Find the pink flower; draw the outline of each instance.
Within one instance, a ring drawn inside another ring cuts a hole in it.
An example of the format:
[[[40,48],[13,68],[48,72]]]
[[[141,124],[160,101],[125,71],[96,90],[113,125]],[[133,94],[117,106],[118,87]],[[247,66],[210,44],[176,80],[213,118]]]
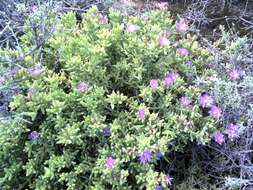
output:
[[[150,87],[154,90],[158,88],[158,81],[154,79],[153,79],[151,80],[150,81]]]
[[[164,86],[167,87],[168,87],[172,85],[174,80],[172,79],[174,78],[169,77],[165,77],[163,81]]]
[[[218,131],[214,133],[214,138],[215,142],[221,145],[224,141],[225,143],[224,135],[219,131]]]
[[[183,21],[185,20],[181,20],[178,22],[176,22],[176,30],[180,32],[186,32],[189,28],[189,26]]]
[[[178,48],[177,51],[181,56],[188,56],[189,54],[189,53],[188,49],[184,48]]]
[[[239,70],[235,69],[234,69],[230,71],[229,76],[231,80],[236,80],[240,79],[240,74]]]
[[[213,105],[214,101],[214,99],[210,96],[207,94],[205,93],[201,95],[199,99],[200,103],[203,108],[210,107]]]
[[[145,110],[141,108],[139,110],[138,108],[137,115],[140,119],[145,119],[145,114],[146,116],[145,111]]]
[[[89,85],[88,84],[84,82],[80,82],[77,87],[78,92],[81,92],[79,93],[87,91],[89,87]]]
[[[169,44],[169,42],[167,38],[163,36],[160,36],[159,39],[159,45],[162,47],[167,47]]]
[[[143,18],[143,19],[146,23],[149,19],[149,16],[145,15]]]
[[[163,81],[164,86],[167,87],[171,86],[173,83],[175,79],[176,81],[176,79],[178,75],[178,74],[174,72],[170,72],[168,73],[167,73]]]
[[[140,28],[140,27],[136,25],[131,24],[127,26],[126,31],[130,33],[132,33],[137,32]]]
[[[221,117],[222,113],[222,112],[220,108],[216,106],[212,106],[209,112],[209,113],[213,118],[218,119]]]
[[[114,159],[110,156],[111,157],[108,157],[105,161],[105,165],[108,169],[112,169],[115,165],[116,164],[116,160]]]
[[[188,97],[184,96],[180,98],[180,103],[182,107],[186,107],[186,108],[190,107],[191,101]]]

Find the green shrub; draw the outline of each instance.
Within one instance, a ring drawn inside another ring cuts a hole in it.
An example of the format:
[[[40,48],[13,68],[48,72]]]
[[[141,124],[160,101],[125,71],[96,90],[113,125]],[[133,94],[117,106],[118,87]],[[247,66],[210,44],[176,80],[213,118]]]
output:
[[[85,15],[81,23],[76,20],[74,13],[68,13],[62,16],[60,23],[56,27],[56,31],[43,48],[41,56],[36,52],[31,56],[27,56],[22,63],[22,67],[14,77],[21,85],[21,93],[15,96],[10,105],[11,109],[19,115],[12,120],[1,124],[0,131],[0,183],[1,189],[66,189],[70,190],[85,189],[97,190],[110,189],[142,189],[153,190],[158,185],[162,185],[164,189],[169,188],[170,179],[166,178],[170,175],[165,169],[159,167],[159,158],[155,155],[159,150],[166,159],[166,153],[172,151],[183,151],[184,145],[191,140],[203,144],[209,142],[215,130],[215,125],[218,121],[208,115],[207,109],[202,109],[199,103],[200,89],[193,81],[200,75],[208,75],[209,71],[205,69],[205,65],[208,61],[209,57],[208,51],[199,47],[195,36],[177,31],[173,22],[165,12],[154,12],[148,13],[149,19],[145,20],[141,17],[126,17],[115,11],[109,11],[108,22],[99,15],[96,8],[92,8]],[[190,105],[182,105],[179,99],[186,95],[191,101]],[[159,43],[160,38],[165,32],[169,32],[165,46]],[[185,56],[180,55],[178,48],[188,48],[189,55]],[[170,79],[171,85],[166,86],[163,80],[166,76]],[[29,44],[29,36],[24,36],[22,43]],[[192,66],[185,63],[192,60]],[[143,152],[143,159],[139,159]],[[13,56],[18,53],[13,52]]]

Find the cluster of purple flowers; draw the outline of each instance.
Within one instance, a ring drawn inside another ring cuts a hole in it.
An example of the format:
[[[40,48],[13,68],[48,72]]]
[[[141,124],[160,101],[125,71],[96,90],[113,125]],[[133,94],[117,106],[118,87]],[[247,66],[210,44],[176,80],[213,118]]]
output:
[[[165,87],[167,87],[171,86],[176,79],[178,75],[179,74],[172,72],[171,72],[167,73],[167,74],[163,80],[163,83]],[[150,81],[150,85],[151,89],[155,90],[156,89],[158,88],[159,84],[158,85],[158,80],[154,79],[153,79],[151,80]]]
[[[221,108],[217,107],[219,106],[214,105],[214,101],[215,102],[213,98],[209,95],[207,93],[203,93],[200,97],[199,99],[200,103],[203,108],[210,108],[209,113],[214,119],[218,119],[222,116],[222,112]]]
[[[227,134],[229,139],[232,141],[239,137],[239,126],[235,124],[231,123],[227,125],[225,130],[225,134]],[[220,131],[216,131],[214,134],[214,141],[219,144],[221,145],[222,144],[226,141],[225,140],[224,133],[223,135]]]
[[[180,102],[181,106],[187,108],[191,107],[191,104],[192,102],[188,97],[184,96],[180,98]]]
[[[214,134],[214,138],[215,142],[221,145],[221,143],[222,145],[225,140],[224,136],[220,131],[216,131]]]
[[[152,155],[150,150],[146,148],[145,150],[139,153],[139,157],[140,163],[144,164],[149,163],[152,161]]]
[[[229,139],[233,140],[239,137],[239,126],[235,124],[231,123],[228,125],[227,126],[225,132],[228,136],[229,138]]]
[[[164,86],[167,87],[171,86],[176,79],[178,75],[178,74],[174,72],[171,72],[167,73],[163,81]]]

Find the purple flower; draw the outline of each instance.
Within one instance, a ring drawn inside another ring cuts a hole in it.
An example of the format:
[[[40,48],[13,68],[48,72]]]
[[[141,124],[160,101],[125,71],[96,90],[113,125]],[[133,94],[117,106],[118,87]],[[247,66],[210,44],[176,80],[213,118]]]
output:
[[[108,20],[107,16],[100,14],[99,17],[99,24],[103,25],[106,24],[107,24]]]
[[[213,105],[214,101],[214,99],[212,97],[205,93],[203,93],[200,97],[199,99],[200,103],[203,108],[207,107],[211,107]]]
[[[156,190],[163,190],[163,187],[159,185],[157,185],[155,189]]]
[[[186,32],[189,28],[189,26],[183,21],[185,20],[181,20],[178,22],[176,22],[176,30],[180,32]]]
[[[164,77],[163,83],[165,87],[168,87],[172,85],[174,80],[170,77],[166,77],[165,79]]]
[[[214,138],[215,142],[221,145],[224,141],[225,142],[224,136],[220,131],[216,131],[214,134]]]
[[[9,76],[13,77],[11,76],[13,76],[18,72],[19,68],[17,67],[14,67],[10,68],[8,72]]]
[[[110,136],[111,132],[109,127],[105,127],[104,129],[103,127],[103,135],[106,136]]]
[[[143,18],[143,19],[146,23],[149,19],[149,16],[145,15]]]
[[[188,56],[189,54],[189,53],[188,49],[184,48],[178,48],[177,51],[181,56]]]
[[[158,88],[158,81],[156,79],[152,79],[151,81],[150,79],[150,87],[154,90]]]
[[[138,109],[137,113],[136,113],[139,118],[141,119],[145,119],[145,114],[146,116],[145,111],[143,108],[139,108],[141,109]]]
[[[229,124],[226,128],[225,132],[231,140],[233,140],[239,137],[239,131],[238,133],[239,126],[231,123],[232,124]]]
[[[172,183],[173,178],[168,175],[164,177],[164,181],[169,185],[173,184]]]
[[[159,45],[162,47],[166,47],[170,44],[169,43],[168,39],[164,36],[160,36],[159,39]]]
[[[191,60],[189,60],[184,64],[191,66],[193,64]]]
[[[36,66],[29,69],[30,76],[31,75],[36,76],[41,74],[44,70],[41,66]]]
[[[108,169],[112,169],[115,165],[116,164],[116,160],[114,159],[110,156],[111,157],[108,157],[105,161],[105,165]]]
[[[230,71],[229,76],[231,80],[236,80],[240,79],[240,71],[236,69],[234,69]]]
[[[221,109],[220,108],[216,106],[212,106],[210,110],[209,109],[209,113],[213,118],[218,119],[221,117],[222,113]]]
[[[150,150],[149,149],[145,149],[143,152],[139,153],[139,159],[142,164],[144,164],[148,163],[152,161],[152,155]]]
[[[78,93],[79,92],[81,93],[87,91],[89,87],[89,85],[88,84],[84,82],[80,82],[77,86]]]
[[[168,77],[172,79],[173,81],[177,78],[178,74],[174,72],[170,72],[166,74],[166,77]]]
[[[36,140],[37,139],[39,135],[37,131],[33,131],[29,134],[28,138],[31,140]]]
[[[163,157],[163,153],[162,155],[161,151],[158,150],[156,153],[156,157],[159,159],[161,159]]]
[[[130,33],[132,33],[137,32],[140,28],[140,27],[136,25],[131,24],[127,26],[126,31]]]
[[[184,96],[180,98],[180,102],[181,106],[186,108],[190,107],[191,101],[188,97]]]
[[[175,81],[178,75],[178,74],[174,72],[170,72],[168,73],[167,73],[163,81],[164,85],[167,87],[171,86],[174,81],[174,79]]]

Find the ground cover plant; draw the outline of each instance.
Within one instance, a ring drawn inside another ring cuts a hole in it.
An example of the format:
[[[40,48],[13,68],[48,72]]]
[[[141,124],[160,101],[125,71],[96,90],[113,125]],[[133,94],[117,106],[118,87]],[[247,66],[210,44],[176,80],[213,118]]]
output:
[[[115,11],[110,11],[107,16],[99,14],[96,8],[92,8],[84,16],[82,22],[77,21],[74,12],[64,14],[56,27],[56,31],[43,48],[43,59],[35,54],[27,56],[20,64],[21,68],[15,68],[12,78],[20,82],[20,92],[15,96],[10,104],[11,109],[21,116],[2,124],[1,129],[1,185],[3,189],[15,188],[48,189],[169,189],[173,182],[173,175],[169,170],[165,171],[159,166],[159,161],[166,153],[174,150],[184,152],[184,146],[189,142],[194,141],[203,144],[207,143],[215,136],[215,140],[219,142],[220,133],[216,131],[222,115],[222,111],[211,95],[194,83],[198,76],[209,76],[213,71],[204,67],[210,58],[208,51],[199,46],[194,35],[189,33],[187,23],[183,20],[179,20],[175,23],[162,11],[155,11],[142,16],[125,16]],[[21,40],[22,48],[28,48],[32,41],[28,30]],[[18,51],[11,51],[12,58],[18,57]],[[3,82],[8,81],[6,75]]]

